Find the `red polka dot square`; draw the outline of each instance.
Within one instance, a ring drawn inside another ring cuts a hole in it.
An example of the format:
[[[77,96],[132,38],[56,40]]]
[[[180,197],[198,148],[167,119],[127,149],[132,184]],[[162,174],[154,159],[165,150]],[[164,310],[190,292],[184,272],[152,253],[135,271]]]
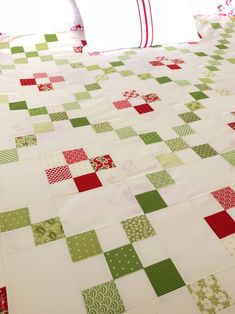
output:
[[[84,150],[84,149],[80,148],[82,149],[77,149],[65,151],[63,153],[65,159],[68,164],[74,164],[74,163],[87,160],[88,158]]]
[[[231,217],[226,211],[221,211],[205,218],[205,219],[208,224],[218,237],[220,239],[232,234],[235,233],[235,222]]]
[[[84,175],[74,178],[74,181],[76,185],[79,192],[81,192],[97,188],[102,186],[102,184],[98,177],[96,173],[92,173]]]
[[[225,210],[229,209],[233,207],[235,207],[235,192],[232,188],[228,187],[225,187],[225,188],[215,191],[211,193],[213,196],[220,204]]]
[[[61,181],[71,179],[72,177],[72,175],[68,166],[66,165],[64,166],[62,166],[49,169],[45,170],[48,180],[49,184],[53,184]]]

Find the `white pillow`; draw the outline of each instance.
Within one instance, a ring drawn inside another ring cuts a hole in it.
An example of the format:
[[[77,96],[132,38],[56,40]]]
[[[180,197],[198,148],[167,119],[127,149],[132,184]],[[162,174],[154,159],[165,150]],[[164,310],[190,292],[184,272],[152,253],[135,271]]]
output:
[[[189,0],[97,0],[75,0],[80,11],[84,27],[86,39],[90,51],[103,51],[135,47],[147,47],[159,44],[169,44],[193,41],[198,41],[198,37],[193,15],[191,9]]]

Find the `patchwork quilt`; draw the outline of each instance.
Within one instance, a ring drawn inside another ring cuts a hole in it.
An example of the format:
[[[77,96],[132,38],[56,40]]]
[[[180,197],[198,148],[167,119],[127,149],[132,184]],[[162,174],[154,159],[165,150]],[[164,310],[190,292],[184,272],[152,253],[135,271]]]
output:
[[[190,43],[173,46],[161,46],[145,49],[120,50],[116,52],[81,54],[84,41],[82,32],[33,35],[6,38],[0,42],[0,292],[0,314],[23,314],[201,314],[235,314],[235,18],[198,16],[197,22],[201,39],[199,43]]]

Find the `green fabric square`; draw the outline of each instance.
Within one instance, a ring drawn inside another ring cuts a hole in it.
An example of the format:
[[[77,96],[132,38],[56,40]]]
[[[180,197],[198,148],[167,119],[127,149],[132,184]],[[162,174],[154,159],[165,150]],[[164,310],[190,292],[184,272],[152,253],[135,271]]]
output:
[[[85,85],[85,88],[88,90],[86,91],[91,91],[101,89],[100,85],[98,83],[95,83],[91,84]]]
[[[156,235],[155,231],[150,223],[148,219],[145,215],[140,215],[142,216],[135,217],[121,222],[122,225],[130,241],[133,242],[139,241],[150,237]]]
[[[224,58],[219,55],[214,55],[210,57],[214,59],[217,60],[223,60]]]
[[[50,55],[43,55],[45,56],[40,56],[40,60],[43,62],[53,61],[53,57]]]
[[[217,45],[215,46],[219,49],[228,49],[228,47],[222,44],[221,45]]]
[[[149,180],[153,185],[156,189],[164,187],[170,185],[174,184],[175,182],[167,172],[166,170],[160,170],[162,171],[151,173],[152,174],[147,174],[147,177]]]
[[[86,69],[89,71],[95,71],[100,69],[100,66],[98,65],[89,65],[91,66],[86,66]]]
[[[37,141],[36,136],[32,134],[33,135],[29,135],[17,137],[15,139],[16,147],[19,148],[27,147],[37,145]]]
[[[64,110],[68,111],[73,110],[81,109],[80,106],[78,102],[70,102],[72,103],[67,103],[63,104],[63,106]]]
[[[34,116],[48,114],[47,108],[45,107],[37,107],[39,108],[35,108],[29,109],[30,116]]]
[[[179,114],[179,116],[185,123],[189,123],[194,122],[202,119],[199,118],[201,117],[199,117],[193,112],[187,112],[185,113]],[[195,109],[195,106],[198,106],[198,102],[197,105],[194,101],[194,103],[187,104],[194,107]]]
[[[6,95],[0,95],[0,104],[8,103],[8,96]]]
[[[219,69],[217,67],[213,66],[206,66],[206,68],[210,71],[218,71]]]
[[[58,41],[58,39],[56,35],[57,34],[46,34],[44,35],[46,42],[53,42]]]
[[[196,84],[195,87],[196,87],[201,91],[211,90],[211,88],[206,84]]]
[[[140,134],[140,137],[146,145],[155,143],[160,142],[162,141],[161,137],[155,132],[152,132],[148,133]]]
[[[18,153],[16,148],[12,149],[4,150],[0,150],[0,164],[6,164],[15,162],[19,161]]]
[[[208,158],[219,154],[208,144],[203,144],[201,145],[200,145],[192,147],[193,150],[203,159]]]
[[[113,62],[110,62],[111,66],[115,67],[120,66],[124,66],[125,64],[121,61],[117,61]]]
[[[130,56],[126,55],[123,55],[116,57],[120,60],[126,60],[131,59]]]
[[[181,160],[180,160],[178,156],[173,153],[166,153],[168,154],[164,154],[157,156],[157,159],[164,168],[172,168],[183,164]]]
[[[76,235],[69,237],[66,239],[72,260],[74,262],[102,253],[102,250],[98,239],[95,231],[91,229],[91,231],[86,232]]]
[[[175,83],[180,86],[187,86],[192,84],[187,80],[176,80]]]
[[[57,216],[56,218],[52,218],[38,223],[32,224],[32,229],[35,242],[36,245],[39,245],[54,241],[64,237],[64,231],[61,223],[59,218]]]
[[[90,123],[86,117],[80,117],[82,118],[78,118],[70,119],[70,121],[71,123],[74,128],[76,127],[80,127],[90,125]]]
[[[139,204],[143,210],[145,214],[161,209],[167,207],[167,205],[162,198],[158,192],[159,191],[154,190],[152,191],[146,192],[135,196]]]
[[[235,58],[231,58],[226,60],[232,64],[235,64]]]
[[[208,56],[206,53],[202,52],[197,52],[194,54],[200,57]]]
[[[83,297],[86,308],[87,314],[94,314],[98,313],[103,314],[121,314],[125,312],[125,308],[123,302],[121,298],[118,290],[114,281],[109,281],[83,291],[82,292]]]
[[[189,148],[189,145],[181,138],[173,138],[175,139],[171,139],[164,142],[169,146],[169,148],[173,151],[178,151],[183,150]]]
[[[35,45],[35,47],[37,51],[48,50],[49,49],[47,43],[39,43]]]
[[[51,121],[60,121],[69,119],[67,113],[65,112],[58,112],[54,113],[51,113],[49,114]]]
[[[155,77],[156,81],[158,81],[158,83],[162,84],[167,83],[172,81],[169,77],[165,76],[156,78]]]
[[[80,92],[82,93],[77,93],[74,95],[77,100],[79,101],[80,100],[84,100],[92,98],[91,97],[89,93],[90,92]]]
[[[149,266],[145,268],[145,271],[155,291],[158,296],[161,296],[175,290],[185,286],[185,284],[181,276],[170,258],[157,263]]]
[[[27,58],[29,58],[38,57],[39,55],[37,51],[32,51],[30,52],[26,52],[25,54]]]
[[[211,23],[212,28],[216,30],[216,29],[220,29],[221,27],[222,26],[218,23]]]
[[[143,74],[139,74],[138,77],[142,80],[147,80],[153,78],[151,74],[149,73],[141,73]]]
[[[54,127],[52,123],[50,122],[43,122],[39,123],[33,124],[34,132],[37,133],[42,133],[49,132],[54,130]]]
[[[180,126],[173,127],[173,130],[180,136],[185,136],[195,133],[195,131],[189,126],[191,125],[185,124],[184,125],[180,125]]]
[[[76,62],[78,63],[72,63],[70,64],[73,69],[80,68],[84,68],[84,64],[80,62]]]
[[[209,98],[206,94],[201,91],[196,91],[198,92],[193,92],[189,94],[195,99],[198,100]]]
[[[14,63],[17,64],[27,64],[28,62],[29,61],[25,58],[16,58],[18,59],[14,59]]]
[[[117,129],[116,132],[120,139],[125,139],[131,137],[137,136],[137,134],[132,127],[125,127],[123,128]]]
[[[203,82],[205,84],[211,84],[215,82],[209,78],[199,78],[199,80]]]
[[[15,46],[11,48],[11,53],[14,54],[20,53],[24,53],[24,49],[23,46]]]
[[[24,110],[28,109],[26,101],[20,101],[16,102],[13,102],[9,103],[9,106],[10,110]]]
[[[124,77],[126,77],[131,76],[135,74],[133,71],[129,70],[126,70],[118,72]]]
[[[55,59],[55,64],[60,66],[61,65],[65,65],[69,64],[69,61],[66,59],[57,59],[56,61]]]
[[[105,74],[109,74],[117,72],[117,70],[116,69],[112,67],[107,67],[109,68],[103,68],[102,70]]]
[[[9,231],[20,228],[30,225],[30,221],[29,212],[28,208],[20,208],[22,209],[18,209],[10,211],[0,213],[0,231],[3,232]]]
[[[113,131],[113,129],[109,122],[105,122],[101,123],[93,124],[92,126],[96,133],[101,133]]]
[[[219,61],[215,60],[209,60],[208,63],[213,66],[221,65],[221,63]]]
[[[142,268],[142,265],[131,243],[127,245],[104,253],[108,265],[112,275],[114,279],[121,277],[128,274],[136,271]]]
[[[0,42],[0,49],[5,49],[10,47],[9,42]]]
[[[235,166],[235,150],[221,154],[221,156],[233,166]]]

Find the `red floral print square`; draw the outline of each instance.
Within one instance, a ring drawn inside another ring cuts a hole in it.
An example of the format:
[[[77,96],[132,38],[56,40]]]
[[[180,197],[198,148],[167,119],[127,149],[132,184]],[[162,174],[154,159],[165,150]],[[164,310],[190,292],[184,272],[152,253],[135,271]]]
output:
[[[4,288],[0,288],[0,313],[4,314],[8,314],[8,307],[7,296],[6,287],[2,287]]]
[[[49,169],[48,169],[45,171],[48,179],[49,184],[53,184],[61,181],[71,179],[72,177],[72,175],[68,166],[66,165],[64,166],[57,167]]]
[[[122,93],[124,97],[128,99],[133,98],[138,98],[136,97],[140,96],[136,90],[129,90],[131,91],[126,91]]]
[[[182,60],[177,58],[175,59],[171,59],[171,60],[173,63],[179,65],[177,64],[182,64],[185,62]]]
[[[65,151],[63,153],[65,159],[68,164],[72,164],[83,161],[87,160],[88,158],[84,150],[85,149],[79,148],[81,149],[77,149]]]
[[[227,212],[228,211],[223,211],[216,213],[205,218],[206,221],[218,237],[220,239],[232,234],[235,233],[235,222],[232,218]]]
[[[132,107],[132,106],[128,100],[120,100],[122,101],[117,101],[113,103],[115,107],[119,110],[127,108]]]
[[[165,64],[160,61],[154,60],[149,62],[152,66],[162,66]]]
[[[144,104],[140,105],[134,106],[135,110],[140,114],[142,114],[154,111],[154,109],[148,104]]]
[[[102,186],[102,184],[98,177],[96,173],[94,173],[96,172],[84,175],[74,178],[74,183],[75,183],[77,188],[79,192],[81,192],[97,188]]]
[[[149,103],[154,102],[160,100],[160,99],[157,94],[151,93],[153,94],[148,94],[141,97],[145,100],[145,102]]]
[[[83,47],[81,46],[76,46],[78,47],[73,47],[75,53],[82,53],[83,51]]]
[[[101,156],[89,159],[92,166],[95,171],[96,172],[104,169],[108,169],[116,167],[110,155],[103,155],[105,156]]]
[[[51,83],[47,83],[43,84],[38,84],[37,87],[38,85],[38,90],[41,91],[48,91],[53,90],[53,87]]]
[[[229,209],[235,206],[235,192],[232,188],[228,187],[225,187],[225,188],[215,191],[211,193],[214,197],[220,204],[225,210]]]

